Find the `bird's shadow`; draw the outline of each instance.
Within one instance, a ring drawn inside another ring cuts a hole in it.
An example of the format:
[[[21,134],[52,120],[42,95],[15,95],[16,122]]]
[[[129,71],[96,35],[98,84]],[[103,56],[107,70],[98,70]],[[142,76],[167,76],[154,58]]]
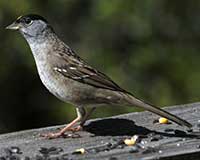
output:
[[[136,125],[135,122],[127,119],[117,118],[110,118],[106,119],[98,120],[90,122],[85,126],[84,125],[84,130],[93,134],[96,136],[132,136],[137,134],[138,135],[147,135],[151,133],[157,134],[162,136],[171,137],[193,138],[199,138],[199,135],[197,135],[180,130],[176,130],[175,128],[174,132],[170,133],[151,130],[145,127]]]
[[[151,132],[151,130],[147,129],[147,128],[135,125],[136,124],[132,121],[127,119],[115,118],[108,118],[110,119],[105,119],[93,121],[88,124],[89,125],[84,126],[84,130],[93,134],[97,136],[121,136],[128,135],[141,134],[141,133],[145,135]]]

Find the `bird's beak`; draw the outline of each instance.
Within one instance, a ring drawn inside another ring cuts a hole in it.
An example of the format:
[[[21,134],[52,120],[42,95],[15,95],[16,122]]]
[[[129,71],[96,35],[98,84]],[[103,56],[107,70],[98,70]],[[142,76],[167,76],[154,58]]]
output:
[[[18,23],[14,22],[13,23],[6,27],[6,29],[13,30],[17,30],[21,27],[20,26]]]

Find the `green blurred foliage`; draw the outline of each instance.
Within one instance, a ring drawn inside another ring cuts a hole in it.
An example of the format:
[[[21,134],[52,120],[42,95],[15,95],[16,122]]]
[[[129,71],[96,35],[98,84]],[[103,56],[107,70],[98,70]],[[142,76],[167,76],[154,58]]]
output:
[[[0,47],[1,51],[0,56],[0,85],[1,89],[0,96],[1,100],[0,115],[0,133],[24,129],[66,123],[76,117],[74,107],[59,101],[46,90],[40,82],[30,50],[27,44],[20,34],[12,31],[5,30],[4,27],[10,23],[16,18],[21,15],[31,13],[36,13],[41,15],[48,19],[59,36],[84,59],[92,65],[107,74],[121,86],[141,98],[145,100],[160,106],[189,103],[199,101],[200,89],[199,81],[200,81],[199,67],[200,53],[200,1],[189,1],[185,0],[179,1],[156,0],[152,1],[130,0],[59,0],[55,1],[51,0],[28,0],[12,1],[0,0],[0,36],[1,40]],[[93,116],[94,117],[106,116],[135,111],[134,107],[102,107],[97,110]]]

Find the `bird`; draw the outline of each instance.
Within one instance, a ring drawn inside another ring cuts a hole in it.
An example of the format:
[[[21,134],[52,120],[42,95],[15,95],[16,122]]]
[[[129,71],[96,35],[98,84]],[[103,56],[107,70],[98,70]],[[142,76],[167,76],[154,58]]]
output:
[[[40,15],[34,14],[28,14],[19,17],[12,23],[5,28],[19,31],[23,35],[29,46],[33,55],[38,73],[41,80],[45,87],[55,96],[59,99],[67,103],[73,104],[76,107],[77,117],[63,128],[59,131],[42,134],[45,138],[58,138],[63,136],[68,131],[79,131],[82,129],[85,122],[95,109],[100,106],[110,105],[114,107],[118,106],[129,106],[138,107],[149,111],[166,118],[182,126],[185,126],[191,129],[192,125],[189,122],[158,107],[144,101],[136,97],[130,92],[122,88],[108,76],[90,65],[77,54],[65,43],[60,39],[48,21]],[[85,110],[88,106],[90,109]]]

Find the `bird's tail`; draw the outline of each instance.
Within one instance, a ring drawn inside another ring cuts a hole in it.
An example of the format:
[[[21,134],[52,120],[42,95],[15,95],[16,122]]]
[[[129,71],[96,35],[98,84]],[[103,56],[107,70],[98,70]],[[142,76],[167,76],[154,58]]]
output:
[[[182,119],[162,109],[155,106],[149,104],[138,99],[131,95],[127,94],[126,95],[126,101],[131,105],[133,105],[144,109],[154,113],[161,116],[162,117],[164,117],[182,126],[188,126],[186,127],[191,128],[192,126],[192,124],[191,124],[185,120]]]

